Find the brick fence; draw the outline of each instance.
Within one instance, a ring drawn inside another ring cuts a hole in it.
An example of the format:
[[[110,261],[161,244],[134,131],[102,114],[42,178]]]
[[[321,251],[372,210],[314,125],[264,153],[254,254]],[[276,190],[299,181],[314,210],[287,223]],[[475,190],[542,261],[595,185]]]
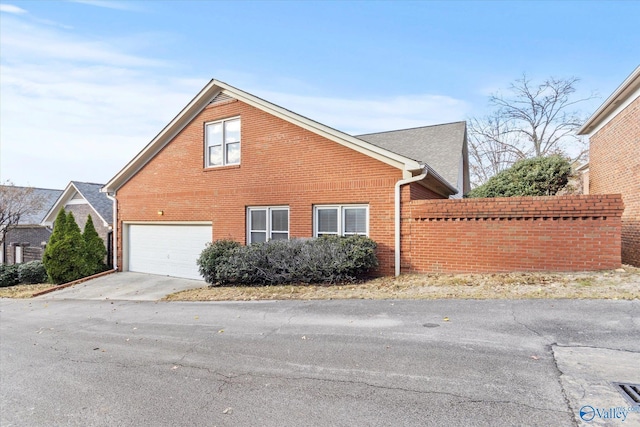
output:
[[[621,216],[624,208],[621,195],[606,195],[501,198],[487,199],[427,200],[410,201],[402,213],[402,257],[401,264],[403,272],[498,272],[521,271],[578,271],[612,269],[621,267]]]

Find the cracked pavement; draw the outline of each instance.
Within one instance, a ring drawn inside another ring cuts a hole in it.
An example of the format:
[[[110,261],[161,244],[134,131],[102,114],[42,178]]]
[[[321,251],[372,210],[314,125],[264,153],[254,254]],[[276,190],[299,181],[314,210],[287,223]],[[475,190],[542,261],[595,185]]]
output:
[[[231,426],[358,426],[362,425],[511,426],[640,425],[640,413],[629,414],[626,420],[595,420],[587,425],[578,417],[583,405],[602,407],[625,406],[626,402],[610,382],[640,382],[637,360],[640,352],[640,301],[554,300],[483,301],[465,300],[417,301],[285,301],[226,303],[69,300],[0,300],[0,426],[103,425],[167,426],[186,425]]]

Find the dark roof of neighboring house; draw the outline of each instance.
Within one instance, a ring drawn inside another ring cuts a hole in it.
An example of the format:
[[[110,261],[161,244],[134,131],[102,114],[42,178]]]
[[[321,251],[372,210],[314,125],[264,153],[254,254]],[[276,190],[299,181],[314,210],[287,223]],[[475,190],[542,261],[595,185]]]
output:
[[[42,206],[39,210],[23,216],[19,221],[19,225],[31,225],[35,224],[39,225],[55,202],[64,190],[45,189],[39,188],[33,188],[33,196],[40,197],[44,200]],[[22,188],[29,188],[27,187],[19,187]]]
[[[73,181],[70,182],[51,207],[42,220],[43,225],[52,226],[59,211],[74,199],[78,199],[77,194],[88,203],[91,208],[98,214],[100,218],[106,225],[112,223],[113,219],[113,204],[112,200],[108,198],[106,194],[100,192],[103,184],[92,183]]]
[[[113,202],[109,199],[105,193],[101,193],[100,190],[105,184],[90,183],[74,181],[71,181],[78,191],[97,212],[103,219],[109,223],[113,222]]]
[[[465,137],[466,127],[466,121],[452,123],[375,133],[355,136],[358,138],[372,144],[417,161],[427,164],[451,184],[455,186],[458,181],[460,164]]]

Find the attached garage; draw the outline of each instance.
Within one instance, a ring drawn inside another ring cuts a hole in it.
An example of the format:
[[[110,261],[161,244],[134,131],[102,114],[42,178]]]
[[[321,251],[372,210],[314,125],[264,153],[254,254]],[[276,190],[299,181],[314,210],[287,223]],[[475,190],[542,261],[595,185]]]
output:
[[[211,224],[194,223],[176,224],[153,224],[138,223],[134,224],[125,224],[124,233],[127,237],[125,241],[123,258],[126,262],[124,269],[130,271],[201,280],[196,261],[201,252],[212,239],[212,229]]]

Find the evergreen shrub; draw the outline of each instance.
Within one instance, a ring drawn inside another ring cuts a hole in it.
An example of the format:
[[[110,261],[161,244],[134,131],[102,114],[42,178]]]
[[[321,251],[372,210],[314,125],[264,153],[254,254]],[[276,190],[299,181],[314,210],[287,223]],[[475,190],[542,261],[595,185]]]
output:
[[[238,242],[232,240],[224,239],[209,243],[205,249],[201,253],[197,261],[200,273],[205,279],[206,283],[213,283],[217,282],[217,272],[218,268],[224,261],[231,251],[241,246]]]
[[[90,275],[85,258],[85,243],[79,228],[72,213],[65,214],[64,210],[61,210],[56,219],[54,226],[54,230],[46,247],[43,259],[44,264],[51,283],[60,284],[76,280]]]
[[[48,278],[46,270],[42,261],[36,261],[31,261],[23,264],[19,264],[18,270],[19,278],[19,282],[23,284],[35,284],[46,283]]]
[[[378,266],[375,250],[377,245],[373,240],[363,236],[340,237],[336,236],[324,236],[319,238],[311,239],[276,240],[264,243],[242,246],[235,242],[227,241],[214,242],[204,250],[198,260],[200,271],[206,282],[215,285],[233,284],[252,285],[271,285],[293,283],[333,283],[357,280],[364,277],[373,269]]]
[[[82,236],[85,244],[85,259],[87,266],[87,275],[97,274],[106,270],[105,257],[106,259],[107,251],[104,242],[95,229],[91,215],[88,216]]]
[[[6,287],[18,285],[20,283],[19,276],[19,270],[18,272],[19,264],[8,265],[3,263],[0,267],[0,287]]]
[[[571,172],[571,166],[567,159],[559,155],[520,160],[507,169],[490,178],[486,183],[470,191],[465,197],[472,198],[483,198],[529,196],[552,196],[567,185]]]

